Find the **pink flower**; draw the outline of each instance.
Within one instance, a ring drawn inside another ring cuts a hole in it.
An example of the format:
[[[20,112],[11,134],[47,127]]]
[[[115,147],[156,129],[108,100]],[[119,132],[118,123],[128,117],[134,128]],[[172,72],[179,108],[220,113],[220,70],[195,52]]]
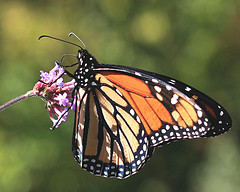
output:
[[[72,90],[74,89],[75,85],[75,80],[73,79],[72,81],[65,83],[63,82],[63,78],[61,77],[64,73],[64,69],[60,67],[58,61],[55,62],[55,66],[49,73],[41,71],[40,70],[41,75],[41,79],[36,83],[33,89],[36,95],[42,98],[47,101],[47,109],[49,113],[49,116],[53,123],[52,129],[56,128],[60,125],[62,121],[66,121],[67,117],[69,113],[69,109],[73,109],[73,105]]]

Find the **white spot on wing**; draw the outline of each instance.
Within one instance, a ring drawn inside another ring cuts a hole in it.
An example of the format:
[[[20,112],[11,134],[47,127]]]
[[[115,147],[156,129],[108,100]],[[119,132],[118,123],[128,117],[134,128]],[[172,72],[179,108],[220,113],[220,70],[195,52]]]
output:
[[[169,83],[174,85],[176,82],[176,81],[172,79],[171,78],[169,82],[168,80]]]
[[[158,86],[154,86],[154,88],[157,92],[161,92],[161,88]]]
[[[173,98],[178,99],[179,97],[176,93],[175,95],[174,93]]]
[[[220,116],[223,116],[224,112],[222,110],[220,113]]]
[[[147,147],[145,143],[143,146],[143,150],[146,151],[147,149]]]
[[[179,131],[179,127],[175,125],[174,124],[173,129],[177,131],[178,129]]]
[[[178,102],[178,95],[174,94],[172,98],[171,99],[171,104],[174,105]]]
[[[140,76],[142,76],[141,73],[137,72],[135,72],[135,75]]]
[[[174,105],[178,102],[177,99],[173,98],[171,100],[171,104]]]
[[[194,107],[199,110],[203,110],[196,104],[195,103]]]
[[[131,109],[130,112],[130,113],[133,117],[135,113],[133,109]]]
[[[91,84],[92,86],[96,86],[97,84],[93,81]]]
[[[167,130],[163,129],[160,131],[164,134],[167,132],[165,131]]]
[[[139,159],[137,162],[137,165],[140,165],[141,163],[141,161]]]
[[[199,118],[201,118],[203,114],[203,112],[199,110],[197,112]]]
[[[169,90],[173,89],[172,88],[171,86],[167,85],[166,84],[166,89]]]
[[[117,88],[116,91],[121,97],[122,95],[122,94]]]
[[[191,88],[187,87],[184,89],[189,92],[190,90],[191,92]]]
[[[141,121],[138,115],[136,118],[136,119],[138,123],[141,123]]]

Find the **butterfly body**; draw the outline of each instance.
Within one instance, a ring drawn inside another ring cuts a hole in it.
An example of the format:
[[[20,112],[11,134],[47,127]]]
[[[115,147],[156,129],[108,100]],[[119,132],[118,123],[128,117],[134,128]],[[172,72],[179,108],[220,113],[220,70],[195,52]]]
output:
[[[93,69],[96,68],[97,65],[99,65],[95,58],[89,54],[87,50],[79,50],[78,56],[79,64],[73,76],[77,83],[78,87],[84,88],[89,87],[89,86],[93,80],[94,76],[93,75]]]
[[[76,93],[75,122],[73,136],[73,153],[76,160],[84,169],[96,175],[107,177],[126,178],[135,173],[140,169],[151,156],[155,147],[177,140],[216,136],[221,134],[229,130],[231,126],[231,119],[225,109],[216,102],[201,92],[179,81],[162,75],[134,68],[123,66],[99,64],[95,58],[84,49],[80,50],[77,58],[79,64],[73,76],[76,81],[76,86],[74,92]]]

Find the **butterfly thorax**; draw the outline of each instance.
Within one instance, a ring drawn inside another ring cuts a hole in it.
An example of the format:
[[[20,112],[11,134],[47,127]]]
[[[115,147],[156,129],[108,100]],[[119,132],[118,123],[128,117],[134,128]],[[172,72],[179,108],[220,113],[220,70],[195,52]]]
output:
[[[90,54],[89,54],[87,50],[79,50],[78,59],[79,64],[74,74],[76,82],[77,82],[79,87],[83,88],[87,88],[91,83],[94,79],[94,74],[93,69],[98,63],[96,59]]]

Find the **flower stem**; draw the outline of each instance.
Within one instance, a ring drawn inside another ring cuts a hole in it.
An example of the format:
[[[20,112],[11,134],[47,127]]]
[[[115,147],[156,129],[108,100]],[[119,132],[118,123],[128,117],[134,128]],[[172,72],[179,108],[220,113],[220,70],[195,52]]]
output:
[[[37,96],[33,90],[30,91],[25,94],[15,98],[4,104],[0,106],[0,112],[13,105],[21,101],[32,97],[36,97]]]

